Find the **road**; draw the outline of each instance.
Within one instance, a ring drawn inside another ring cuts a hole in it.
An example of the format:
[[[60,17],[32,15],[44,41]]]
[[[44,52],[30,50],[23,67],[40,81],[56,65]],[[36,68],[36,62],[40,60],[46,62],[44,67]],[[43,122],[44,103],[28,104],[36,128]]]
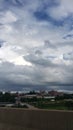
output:
[[[30,109],[39,109],[27,103],[23,103],[20,105],[25,105],[26,106]]]

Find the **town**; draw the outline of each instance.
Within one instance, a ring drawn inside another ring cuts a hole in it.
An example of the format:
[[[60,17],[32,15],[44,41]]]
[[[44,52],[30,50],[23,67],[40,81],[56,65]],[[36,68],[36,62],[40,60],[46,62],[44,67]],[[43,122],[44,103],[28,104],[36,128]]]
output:
[[[0,107],[7,107],[18,108],[22,108],[37,109],[49,109],[64,110],[73,110],[73,94],[56,91],[55,90],[45,91],[41,90],[43,91],[31,91],[26,93],[18,92],[0,92]]]

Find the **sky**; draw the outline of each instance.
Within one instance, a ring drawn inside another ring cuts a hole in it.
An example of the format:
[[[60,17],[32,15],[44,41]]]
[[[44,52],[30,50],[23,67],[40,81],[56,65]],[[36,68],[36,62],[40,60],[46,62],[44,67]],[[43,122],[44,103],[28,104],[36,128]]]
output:
[[[20,91],[41,90],[53,90],[51,89],[62,91],[73,91],[73,0],[0,0],[0,91]]]

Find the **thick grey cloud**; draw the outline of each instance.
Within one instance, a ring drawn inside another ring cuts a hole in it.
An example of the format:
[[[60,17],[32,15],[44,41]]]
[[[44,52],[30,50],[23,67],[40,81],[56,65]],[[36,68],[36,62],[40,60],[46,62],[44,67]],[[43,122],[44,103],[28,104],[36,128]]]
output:
[[[14,91],[18,90],[22,90],[20,91],[24,90],[35,89],[37,90],[38,89],[42,90],[40,89],[46,89],[55,88],[59,90],[60,89],[65,89],[67,88],[68,90],[72,88],[73,82],[72,78],[73,68],[71,70],[71,66],[69,70],[68,67],[70,66],[66,66],[64,70],[64,66],[61,71],[60,68],[57,68],[57,73],[54,69],[56,68],[54,66],[52,70],[50,66],[50,71],[49,69],[49,68],[48,68],[44,70],[44,66],[43,69],[41,66],[37,66],[37,63],[36,65],[31,67],[25,66],[15,66],[14,64],[7,62],[5,62],[0,65],[0,90],[16,90]],[[58,73],[62,74],[62,70],[63,72],[62,79],[60,79],[58,78],[62,76],[57,74],[60,74]],[[51,79],[51,83],[50,81]]]
[[[26,60],[31,62],[32,64],[39,65],[46,67],[52,67],[56,65],[54,64],[48,59],[52,58],[53,60],[53,57],[49,57],[48,55],[48,58],[45,58],[34,55],[31,54],[23,58],[27,59]]]
[[[73,62],[73,52],[70,52],[63,55],[64,60],[72,60]]]

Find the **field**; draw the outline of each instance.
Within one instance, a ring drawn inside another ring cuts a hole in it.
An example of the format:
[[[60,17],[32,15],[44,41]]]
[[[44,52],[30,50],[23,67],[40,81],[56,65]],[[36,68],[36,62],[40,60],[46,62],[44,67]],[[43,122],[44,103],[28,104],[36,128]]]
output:
[[[32,105],[40,109],[45,109],[58,110],[73,110],[73,101],[65,100],[58,100],[60,101],[57,100],[51,101],[47,99],[39,99],[33,98],[35,99],[27,99],[26,101],[27,103]]]

